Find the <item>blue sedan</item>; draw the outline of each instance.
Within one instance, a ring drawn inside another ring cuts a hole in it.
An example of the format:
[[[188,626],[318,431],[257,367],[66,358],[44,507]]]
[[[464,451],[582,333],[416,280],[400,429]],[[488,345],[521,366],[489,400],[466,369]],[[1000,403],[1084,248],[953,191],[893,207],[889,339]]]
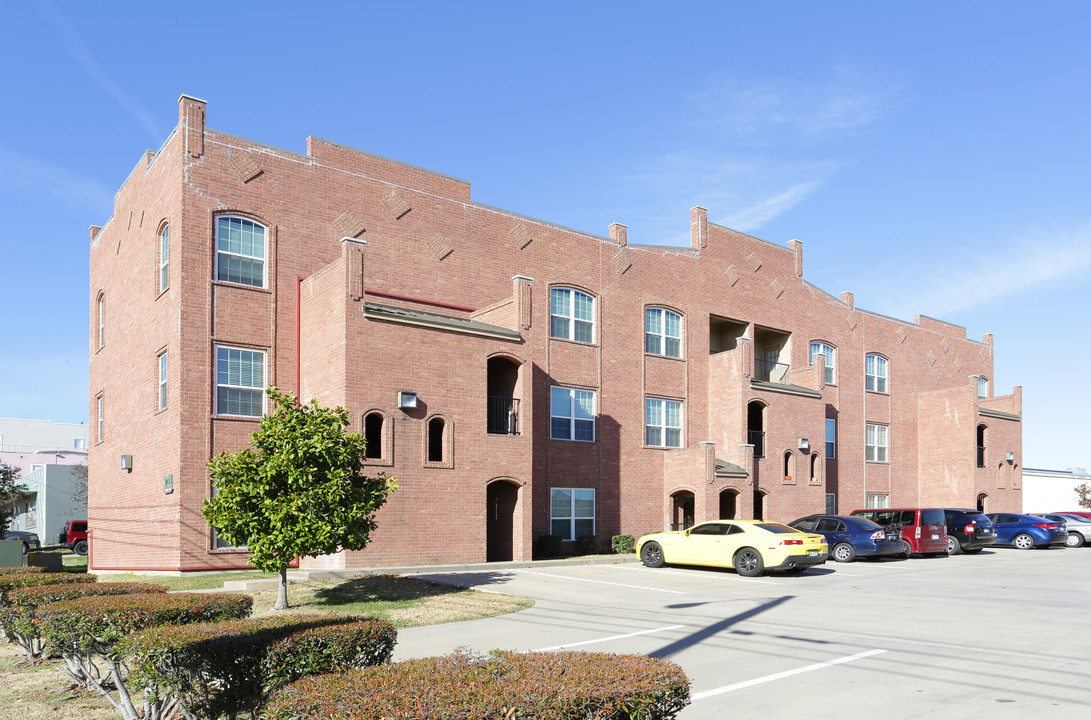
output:
[[[1013,513],[991,513],[986,516],[994,523],[998,545],[1009,545],[1018,549],[1030,549],[1036,547],[1048,547],[1055,544],[1064,545],[1067,538],[1067,529],[1066,524],[1053,521],[1039,516]]]
[[[895,526],[885,528],[870,520],[856,516],[812,515],[792,521],[789,526],[805,532],[812,532],[823,535],[826,539],[830,557],[838,562],[848,562],[858,557],[877,557],[904,554],[904,548],[900,536],[900,529]]]

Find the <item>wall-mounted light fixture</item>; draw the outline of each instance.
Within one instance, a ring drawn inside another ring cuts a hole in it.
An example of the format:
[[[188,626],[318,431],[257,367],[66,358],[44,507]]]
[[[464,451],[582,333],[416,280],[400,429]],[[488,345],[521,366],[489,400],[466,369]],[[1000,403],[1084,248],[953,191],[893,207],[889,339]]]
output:
[[[131,472],[133,467],[133,455],[121,455],[121,468]]]
[[[402,409],[415,409],[417,406],[417,393],[408,391],[398,391],[398,407]]]
[[[1007,460],[1009,463],[1014,462],[1015,456],[1014,452],[1010,450],[1007,454]]]
[[[798,449],[804,452],[809,452],[809,438],[800,438],[798,442]]]

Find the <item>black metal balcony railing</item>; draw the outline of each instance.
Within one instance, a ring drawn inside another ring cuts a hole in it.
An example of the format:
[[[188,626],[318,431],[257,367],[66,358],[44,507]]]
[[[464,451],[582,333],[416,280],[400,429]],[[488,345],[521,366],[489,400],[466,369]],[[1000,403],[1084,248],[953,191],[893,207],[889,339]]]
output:
[[[754,458],[764,458],[764,431],[752,431],[747,432],[748,443],[754,446]]]
[[[757,380],[782,384],[786,384],[790,365],[783,363],[776,363],[764,360],[756,359],[754,376]]]
[[[519,414],[519,399],[507,397],[487,396],[487,432],[491,434],[519,435],[518,422]]]
[[[977,446],[977,468],[985,468],[985,446]]]

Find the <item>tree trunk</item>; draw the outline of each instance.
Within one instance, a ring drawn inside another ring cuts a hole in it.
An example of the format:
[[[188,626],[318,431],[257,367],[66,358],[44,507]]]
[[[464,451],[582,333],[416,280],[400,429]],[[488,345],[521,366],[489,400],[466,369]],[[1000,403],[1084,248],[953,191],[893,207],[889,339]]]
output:
[[[285,567],[280,569],[279,576],[278,594],[276,603],[274,607],[275,610],[285,610],[289,608],[287,597],[287,568]]]

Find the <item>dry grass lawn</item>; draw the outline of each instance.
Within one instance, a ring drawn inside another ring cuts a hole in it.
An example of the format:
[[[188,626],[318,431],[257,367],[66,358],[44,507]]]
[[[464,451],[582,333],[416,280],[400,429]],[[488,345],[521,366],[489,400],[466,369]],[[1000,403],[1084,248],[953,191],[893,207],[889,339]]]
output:
[[[380,617],[400,628],[430,625],[489,617],[515,612],[531,606],[533,601],[525,598],[465,590],[398,576],[381,575],[342,580],[320,581],[289,585],[288,596],[292,613],[309,614],[321,612],[336,612]],[[5,643],[0,637],[0,720],[101,720],[117,718],[118,714],[105,699],[72,692],[68,686],[68,678],[58,660],[26,667],[18,645]],[[276,597],[276,590],[254,592],[254,617],[271,614]]]

